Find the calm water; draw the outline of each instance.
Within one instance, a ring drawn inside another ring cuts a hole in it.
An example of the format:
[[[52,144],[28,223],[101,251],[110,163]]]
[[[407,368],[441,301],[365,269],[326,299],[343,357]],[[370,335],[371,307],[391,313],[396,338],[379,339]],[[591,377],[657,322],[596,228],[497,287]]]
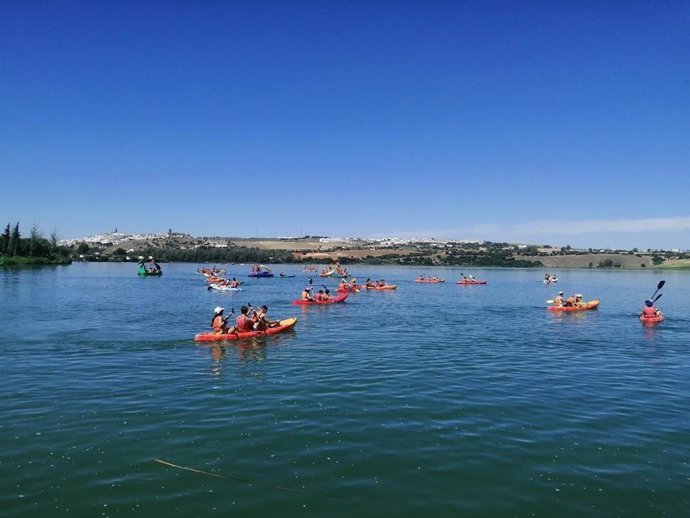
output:
[[[247,279],[248,266],[229,266],[230,273],[247,282],[240,293],[208,292],[195,264],[164,264],[162,278],[138,278],[132,264],[76,264],[55,269],[0,271],[1,350],[0,501],[3,516],[83,516],[162,515],[179,516],[358,515],[507,516],[688,516],[690,505],[690,272],[564,270],[557,285],[543,286],[541,270],[475,269],[475,276],[490,280],[487,286],[456,286],[461,269],[350,267],[359,278],[383,278],[399,286],[398,292],[365,292],[351,295],[343,305],[301,308],[291,305],[308,277],[295,266],[282,267],[291,279]],[[246,302],[269,304],[272,318],[299,317],[294,333],[222,347],[200,346],[191,341],[195,333],[207,329],[215,305],[237,309]],[[568,315],[551,315],[543,306],[560,289],[602,299],[600,310]],[[657,327],[643,328],[636,316],[662,277],[667,281],[659,303],[668,319]],[[442,285],[422,285],[412,282],[420,272],[452,281]],[[201,471],[195,472],[159,463],[155,459]]]

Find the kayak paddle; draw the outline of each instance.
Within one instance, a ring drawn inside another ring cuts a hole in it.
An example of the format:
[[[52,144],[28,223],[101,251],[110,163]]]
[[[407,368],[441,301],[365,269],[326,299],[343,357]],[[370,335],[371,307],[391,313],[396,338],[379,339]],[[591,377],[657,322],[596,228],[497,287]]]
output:
[[[652,295],[651,299],[655,298],[654,297],[657,293],[665,284],[665,280],[661,280],[658,284],[657,288],[653,295]]]

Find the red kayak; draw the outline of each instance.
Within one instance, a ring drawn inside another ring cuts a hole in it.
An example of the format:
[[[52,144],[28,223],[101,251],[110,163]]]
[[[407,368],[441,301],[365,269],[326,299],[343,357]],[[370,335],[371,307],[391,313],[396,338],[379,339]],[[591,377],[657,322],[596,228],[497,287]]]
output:
[[[324,305],[338,303],[342,302],[346,299],[348,295],[347,293],[343,293],[333,298],[326,300],[315,300],[313,301],[297,299],[299,300],[293,300],[292,303],[296,305]]]
[[[292,318],[281,320],[278,326],[269,328],[261,331],[254,331],[231,333],[226,334],[209,332],[197,334],[194,339],[197,342],[204,342],[227,341],[237,340],[249,338],[258,338],[283,332],[293,328],[297,322],[297,318],[293,317]]]
[[[568,306],[554,305],[548,306],[548,311],[568,312],[590,310],[595,309],[600,305],[600,300],[596,299],[590,301],[577,304],[573,306]]]
[[[461,280],[456,282],[456,284],[463,285],[482,285],[487,284],[487,280],[478,281],[480,280]]]
[[[336,290],[337,292],[342,293],[352,293],[352,292],[356,293],[360,291],[360,286],[358,285],[339,285]]]
[[[664,320],[664,316],[660,311],[657,315],[649,317],[645,316],[641,314],[639,318],[642,323],[646,325],[651,325],[662,322]]]

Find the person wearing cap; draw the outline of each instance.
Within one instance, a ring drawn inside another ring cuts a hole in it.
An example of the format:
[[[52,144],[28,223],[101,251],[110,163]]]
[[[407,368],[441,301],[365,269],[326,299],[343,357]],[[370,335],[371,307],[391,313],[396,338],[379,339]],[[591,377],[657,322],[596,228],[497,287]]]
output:
[[[563,304],[563,291],[559,291],[557,296],[554,299],[554,305],[562,306]]]
[[[653,301],[648,299],[644,301],[645,306],[642,311],[642,316],[649,318],[658,316],[661,311],[654,307]]]
[[[313,302],[314,298],[312,294],[312,288],[308,287],[306,287],[302,292],[301,296],[301,300]]]
[[[214,310],[214,314],[212,319],[211,324],[216,334],[227,334],[229,330],[227,323],[228,318],[223,316],[224,308],[220,307],[216,307]]]

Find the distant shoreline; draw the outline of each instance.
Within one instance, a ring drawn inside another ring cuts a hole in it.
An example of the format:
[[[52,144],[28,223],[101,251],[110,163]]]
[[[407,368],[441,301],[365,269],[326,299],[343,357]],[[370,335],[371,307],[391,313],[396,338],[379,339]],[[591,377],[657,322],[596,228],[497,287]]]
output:
[[[552,270],[562,268],[599,269],[690,269],[690,254],[673,251],[580,250],[564,247],[469,241],[410,240],[388,239],[381,240],[337,239],[315,236],[307,236],[300,238],[266,238],[198,237],[171,232],[167,234],[151,235],[106,234],[69,242],[74,261],[132,261],[152,257],[161,262],[210,263],[275,263],[321,265],[338,262],[344,265],[367,264],[478,268],[483,267],[513,267]]]

